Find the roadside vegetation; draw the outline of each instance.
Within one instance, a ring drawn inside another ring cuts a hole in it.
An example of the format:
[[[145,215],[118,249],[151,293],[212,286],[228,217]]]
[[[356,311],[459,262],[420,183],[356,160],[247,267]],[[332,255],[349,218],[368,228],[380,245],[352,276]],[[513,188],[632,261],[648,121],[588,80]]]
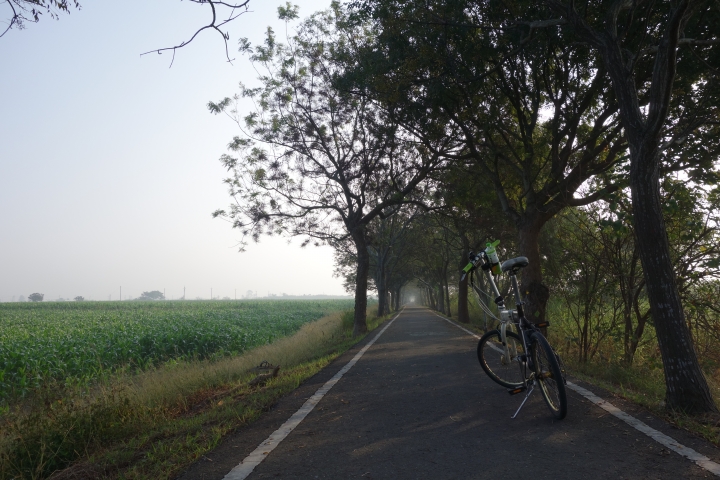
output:
[[[171,478],[216,445],[224,435],[250,422],[363,337],[352,337],[353,316],[351,311],[334,313],[304,324],[292,334],[233,356],[227,355],[203,360],[195,358],[174,359],[152,365],[141,371],[121,370],[85,386],[48,384],[37,388],[25,397],[10,404],[0,419],[0,478],[146,478],[150,479]],[[258,385],[248,385],[256,374],[249,371],[263,361],[281,366],[278,376]],[[367,324],[373,329],[382,319],[370,317]]]
[[[0,303],[0,410],[4,401],[24,397],[37,388],[90,385],[97,380],[124,370],[130,373],[147,370],[151,366],[173,360],[214,359],[235,355],[294,333],[304,324],[318,319],[331,312],[351,308],[352,303],[348,300],[312,301],[242,301],[93,302]]]

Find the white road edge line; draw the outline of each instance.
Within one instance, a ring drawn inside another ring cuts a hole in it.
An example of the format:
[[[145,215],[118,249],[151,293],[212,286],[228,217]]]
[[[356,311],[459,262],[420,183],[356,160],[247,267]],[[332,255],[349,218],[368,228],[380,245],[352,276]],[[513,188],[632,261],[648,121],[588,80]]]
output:
[[[639,420],[624,412],[610,403],[597,396],[590,391],[571,382],[567,382],[567,386],[612,415],[638,430],[669,449],[687,458],[695,463],[702,468],[715,475],[720,477],[720,465],[694,450],[679,443],[672,438],[656,430]]]
[[[402,310],[369,342],[337,373],[321,387],[305,402],[301,408],[297,411],[239,464],[226,475],[222,480],[243,480],[248,477],[255,467],[261,463],[266,457],[271,452],[286,438],[315,407],[324,396],[354,365],[399,316]]]
[[[717,476],[720,476],[720,465],[707,457],[692,449],[681,444],[672,438],[654,429],[643,422],[628,414],[584,388],[568,381],[567,386],[607,412],[631,426],[667,448],[692,461],[700,467]],[[480,336],[444,317],[434,312],[433,313],[437,316],[474,337],[479,340]]]

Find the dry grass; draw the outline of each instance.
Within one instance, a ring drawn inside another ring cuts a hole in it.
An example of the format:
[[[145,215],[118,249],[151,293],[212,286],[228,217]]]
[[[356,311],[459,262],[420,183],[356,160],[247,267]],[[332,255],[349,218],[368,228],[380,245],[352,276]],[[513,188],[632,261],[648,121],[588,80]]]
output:
[[[256,348],[236,357],[224,358],[216,361],[176,362],[138,375],[119,380],[126,385],[128,398],[135,404],[142,405],[176,404],[179,398],[186,399],[198,392],[248,379],[253,375],[247,371],[265,361],[284,367],[293,366],[329,353],[339,344],[348,339],[343,327],[342,313],[337,313],[305,325],[294,335],[278,340],[271,344]]]

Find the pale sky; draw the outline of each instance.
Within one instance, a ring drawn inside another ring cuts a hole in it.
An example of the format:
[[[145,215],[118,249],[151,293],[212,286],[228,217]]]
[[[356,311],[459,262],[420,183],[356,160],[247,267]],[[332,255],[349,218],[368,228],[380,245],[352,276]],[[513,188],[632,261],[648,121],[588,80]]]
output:
[[[339,279],[333,277],[332,250],[328,247],[299,249],[299,240],[263,238],[260,244],[251,244],[244,254],[236,250],[241,233],[210,213],[228,206],[231,200],[222,181],[226,174],[218,161],[237,128],[227,117],[210,115],[205,104],[236,94],[238,81],[253,85],[257,74],[236,49],[238,37],[248,37],[254,45],[262,41],[266,27],[272,25],[279,37],[284,37],[285,25],[276,19],[277,7],[285,1],[251,0],[250,11],[229,25],[232,66],[225,61],[223,42],[218,34],[208,31],[177,53],[174,65],[169,69],[171,54],[139,56],[142,52],[179,43],[189,38],[210,17],[206,6],[175,0],[127,0],[120,2],[84,0],[81,9],[54,21],[46,18],[22,31],[13,30],[0,39],[0,245],[0,302],[37,292],[45,294],[45,301],[81,295],[94,300],[118,299],[121,286],[123,298],[139,296],[142,291],[165,289],[167,298],[179,298],[185,286],[187,298],[218,296],[239,297],[251,289],[259,294],[345,294]],[[296,0],[302,18],[329,6],[331,0]],[[8,13],[0,9],[0,19],[5,20]]]

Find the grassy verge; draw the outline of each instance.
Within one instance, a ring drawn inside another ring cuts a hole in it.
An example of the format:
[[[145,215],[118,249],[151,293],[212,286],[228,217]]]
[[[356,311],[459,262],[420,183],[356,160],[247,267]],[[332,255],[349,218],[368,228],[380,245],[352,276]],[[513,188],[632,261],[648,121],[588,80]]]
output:
[[[170,362],[139,375],[119,375],[91,389],[50,388],[13,407],[1,418],[0,449],[0,478],[59,479],[84,478],[170,478],[217,445],[223,436],[253,421],[276,402],[361,339],[351,338],[352,313],[329,316],[304,326],[294,335],[250,351],[240,356],[211,361],[184,361]],[[279,375],[262,386],[249,386],[247,382],[255,376],[247,371],[264,360],[282,365]],[[368,318],[371,331],[384,319]]]
[[[651,368],[640,366],[634,366],[630,368],[617,364],[600,364],[593,362],[580,364],[564,361],[571,374],[589,383],[597,385],[623,398],[642,406],[655,415],[676,426],[701,437],[720,447],[720,414],[694,415],[686,415],[681,412],[671,411],[665,408],[665,384],[662,370],[657,368]],[[720,405],[720,383],[715,379],[709,376],[708,380],[716,405]]]

